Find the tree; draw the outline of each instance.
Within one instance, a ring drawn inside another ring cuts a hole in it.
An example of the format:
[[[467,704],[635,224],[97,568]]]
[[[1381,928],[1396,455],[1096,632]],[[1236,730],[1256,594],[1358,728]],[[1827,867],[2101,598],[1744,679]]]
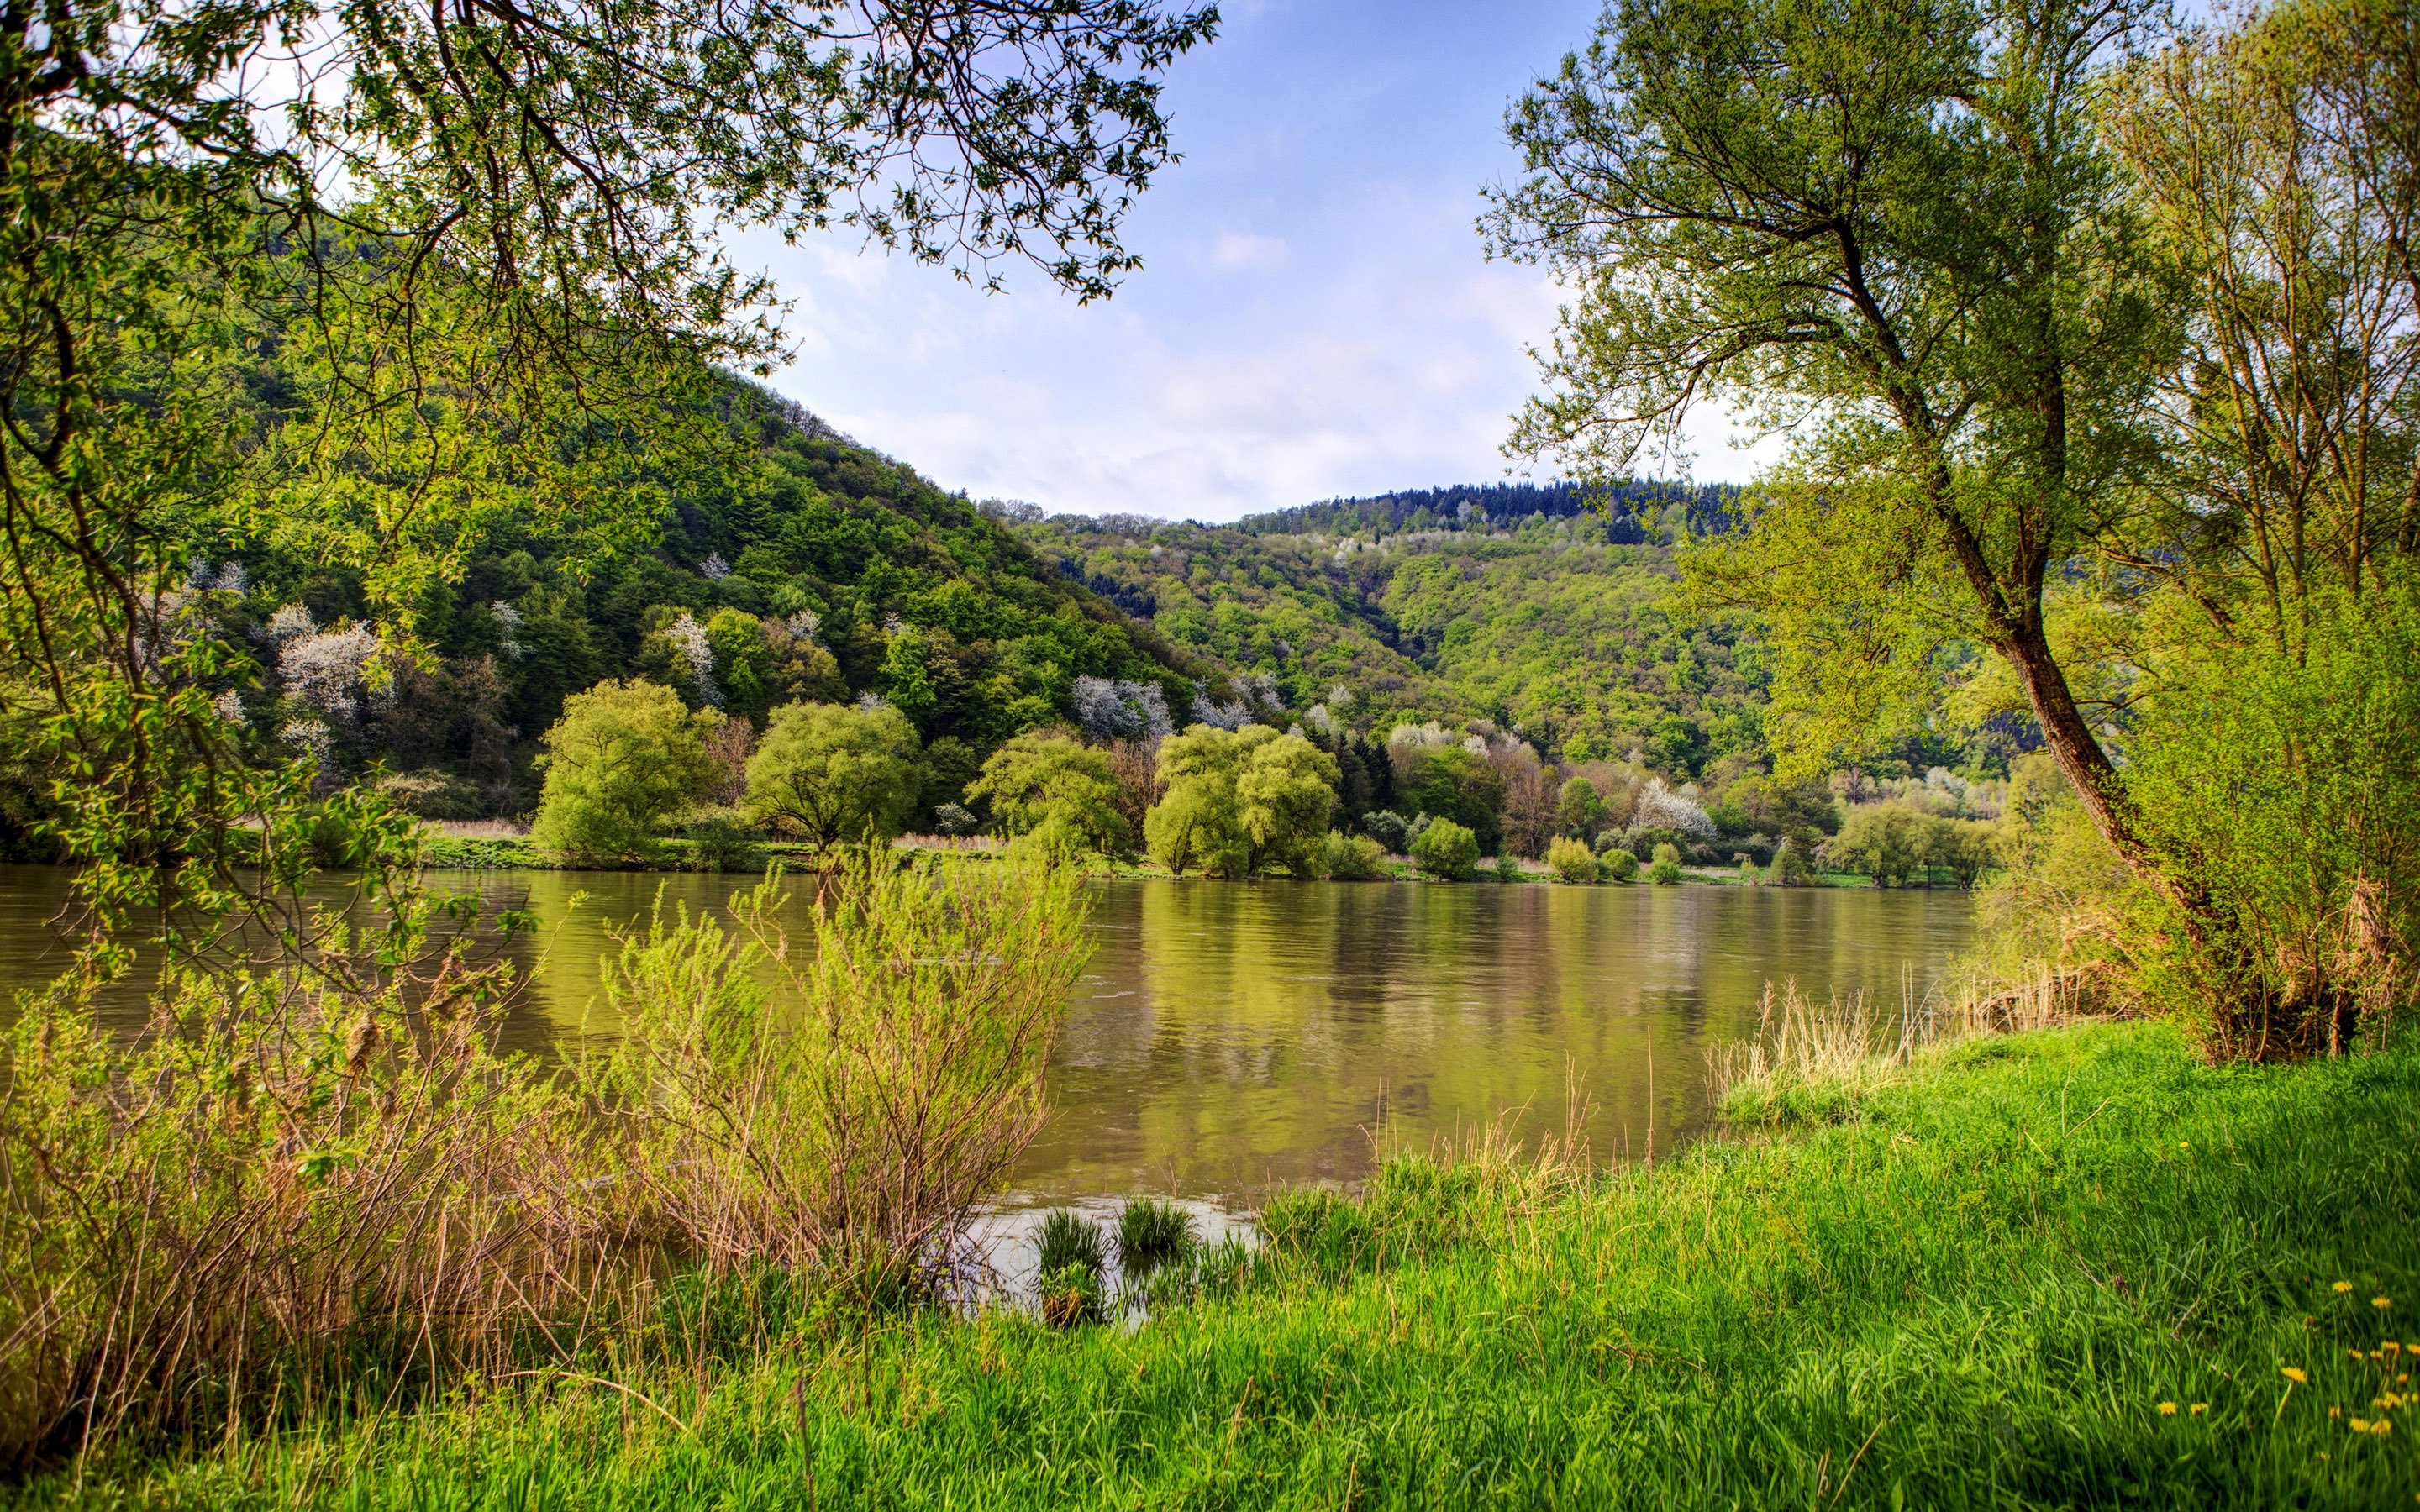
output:
[[[2297,667],[2365,642],[2355,625],[2399,614],[2420,539],[2413,416],[2419,408],[2420,36],[2409,8],[2377,0],[2297,0],[2225,28],[2192,27],[2148,53],[2161,11],[2140,0],[1783,5],[1763,0],[1625,0],[1608,12],[1594,46],[1521,103],[1513,122],[1531,172],[1492,212],[1497,250],[1553,261],[1578,289],[1518,443],[1606,472],[1670,435],[1694,401],[1730,395],[1805,422],[1788,464],[1763,480],[1746,528],[1689,553],[1684,567],[1699,601],[1759,609],[1771,625],[1786,776],[1899,737],[1935,716],[1945,687],[1972,720],[2024,711],[2112,855],[2149,900],[2129,923],[2150,942],[2138,982],[2205,1016],[2211,1055],[2263,1054],[2338,1042],[2341,1003],[2363,997],[2420,917],[2372,929],[2385,860],[2420,828],[2369,818],[2346,848],[2275,827],[2272,868],[2331,856],[2304,884],[2335,923],[2319,966],[2297,980],[2230,878],[2205,822],[2257,807],[2182,801],[2197,786],[2154,748],[2172,733],[2192,745],[2211,668]],[[2284,720],[2255,760],[2308,772]]]
[[[921,783],[917,733],[903,715],[887,705],[859,706],[795,702],[773,711],[765,733],[746,765],[747,787],[741,812],[752,824],[798,839],[818,852],[840,844],[894,839],[913,807]]]
[[[1031,837],[1035,844],[1051,853],[1125,854],[1133,833],[1119,810],[1123,795],[1110,755],[1063,733],[1037,730],[1016,737],[986,760],[978,779],[968,788],[969,796],[988,800],[997,828],[1011,836]]]
[[[2145,456],[2144,409],[2164,339],[2159,291],[2089,112],[2109,60],[2155,18],[2149,1],[2028,0],[1974,7],[1869,0],[1618,0],[1590,47],[1517,104],[1512,122],[1529,177],[1497,198],[1490,221],[1498,252],[1552,262],[1584,292],[1565,316],[1515,444],[1608,473],[1669,438],[1697,400],[1727,394],[1812,422],[1791,468],[1770,478],[1749,531],[1692,556],[1700,592],[1763,609],[1778,626],[1776,708],[1801,770],[1927,708],[1942,636],[1985,643],[2016,672],[2042,734],[2121,855],[2191,909],[2197,898],[2149,848],[2119,775],[2076,699],[2048,629],[2044,594],[2055,567],[2106,539]]]
[[[704,625],[704,634],[713,656],[713,675],[722,696],[722,707],[728,712],[759,722],[764,721],[776,695],[774,657],[762,624],[755,615],[728,607],[713,613]]]
[[[1242,755],[1234,733],[1212,725],[1197,724],[1162,741],[1156,760],[1162,795],[1146,815],[1146,841],[1151,855],[1181,877],[1190,868],[1232,876],[1244,873],[1249,850],[1237,818],[1236,784]]]
[[[1554,770],[1543,764],[1527,745],[1514,747],[1511,754],[1495,762],[1504,790],[1501,848],[1513,855],[1532,858],[1540,856],[1558,831],[1560,784]]]
[[[1838,833],[1825,845],[1826,853],[1839,869],[1871,877],[1878,887],[1898,887],[1917,877],[1928,862],[1932,843],[1929,817],[1902,803],[1860,804],[1850,810]]]
[[[1557,802],[1557,823],[1564,835],[1584,839],[1593,836],[1602,826],[1606,816],[1606,805],[1594,786],[1586,777],[1573,777],[1562,785]]]
[[[696,796],[708,773],[703,735],[721,720],[712,711],[690,711],[669,687],[635,680],[605,683],[566,700],[563,717],[545,737],[548,753],[542,799],[533,826],[533,839],[548,849],[585,860],[644,858],[655,854],[655,829]]]
[[[724,259],[725,228],[749,223],[801,234],[838,224],[988,283],[1005,259],[1029,258],[1083,299],[1104,295],[1135,262],[1118,239],[1123,214],[1170,155],[1156,79],[1216,19],[1141,4],[843,5],[834,0],[675,1],[638,12],[535,0],[491,8],[206,0],[170,9],[110,1],[11,20],[0,59],[0,533],[8,537],[0,638],[50,705],[44,738],[90,775],[71,786],[61,833],[96,901],[192,922],[287,879],[283,830],[258,816],[311,798],[211,711],[248,652],[181,609],[190,553],[240,538],[360,577],[369,621],[399,659],[414,658],[422,595],[498,524],[566,540],[583,562],[646,539],[672,487],[742,461],[748,406],[728,407],[716,366],[762,369],[781,346],[771,287]]]
[[[1415,813],[1452,819],[1478,837],[1483,850],[1494,849],[1497,841],[1504,793],[1501,779],[1485,758],[1457,743],[1417,748],[1410,752],[1397,779],[1398,797],[1410,803]]]
[[[1297,876],[1309,875],[1334,805],[1339,768],[1333,758],[1298,734],[1287,734],[1256,741],[1239,733],[1248,753],[1236,782],[1239,825],[1251,850],[1248,869],[1254,872],[1280,867]]]
[[[1421,872],[1444,881],[1465,881],[1475,875],[1481,851],[1478,839],[1468,827],[1446,818],[1435,818],[1411,843],[1410,857]]]
[[[1678,848],[1668,841],[1655,845],[1647,872],[1651,883],[1657,886],[1674,886],[1681,881],[1683,875]]]
[[[1332,758],[1299,735],[1282,735],[1267,726],[1247,725],[1234,731],[1200,723],[1161,742],[1157,762],[1164,795],[1146,818],[1146,837],[1152,855],[1181,875],[1190,866],[1230,876],[1253,875],[1274,865],[1304,874],[1332,810],[1338,769]]]

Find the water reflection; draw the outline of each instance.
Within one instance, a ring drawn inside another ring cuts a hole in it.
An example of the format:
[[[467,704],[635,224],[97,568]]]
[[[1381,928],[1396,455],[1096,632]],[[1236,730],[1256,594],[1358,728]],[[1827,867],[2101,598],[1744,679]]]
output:
[[[1970,905],[1959,895],[1756,889],[1126,881],[1099,885],[1094,926],[1098,946],[1049,1071],[1052,1118],[1016,1172],[1021,1197],[1040,1201],[1141,1191],[1247,1199],[1275,1183],[1353,1180],[1367,1171],[1375,1136],[1419,1144],[1466,1133],[1512,1107],[1529,1134],[1564,1127],[1567,1077],[1575,1078],[1595,1108],[1584,1128],[1599,1157],[1668,1152],[1705,1125],[1705,1049],[1749,1029],[1763,982],[1794,977],[1811,995],[1864,990],[1895,1004],[1906,980],[1920,993],[1970,934]],[[535,872],[476,878],[491,906],[530,909],[541,929],[508,948],[532,984],[505,1026],[510,1046],[550,1055],[606,1022],[592,1011],[614,936],[661,896],[666,910],[719,908],[747,879]],[[0,984],[29,984],[61,961],[40,922],[64,900],[64,875],[45,868],[0,868]]]

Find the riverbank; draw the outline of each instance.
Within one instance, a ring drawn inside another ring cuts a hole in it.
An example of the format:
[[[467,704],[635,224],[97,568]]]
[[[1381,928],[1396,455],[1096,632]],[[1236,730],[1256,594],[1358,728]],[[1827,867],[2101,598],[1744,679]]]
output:
[[[2420,1448],[2403,1407],[2420,1326],[2420,1058],[2407,1053],[2302,1067],[2210,1069],[2168,1028],[2133,1023],[1966,1042],[1866,1093],[1852,1122],[1775,1136],[1707,1142],[1671,1164],[1595,1177],[1485,1155],[1450,1167],[1398,1161],[1356,1202],[1310,1194],[1274,1205],[1279,1242],[1228,1293],[1173,1308],[1140,1327],[1050,1332],[1022,1315],[902,1319],[870,1329],[802,1322],[771,1352],[711,1352],[700,1368],[605,1381],[561,1374],[461,1390],[429,1410],[356,1415],[183,1462],[105,1463],[29,1488],[28,1504],[285,1505],[2410,1505],[2420,1488]]]
[[[570,863],[500,823],[484,823],[449,828],[432,825],[425,830],[422,865],[427,871],[581,871],[760,873],[776,862],[796,870],[812,858],[804,848],[784,842],[750,839],[701,841],[686,837],[667,837],[657,859],[607,863]],[[1125,861],[1095,856],[1084,862],[1087,874],[1103,877],[1166,877],[1167,868],[1150,861]],[[905,848],[978,856],[994,853],[995,842],[945,840],[918,836],[896,842]],[[1541,862],[1522,862],[1518,876],[1499,877],[1490,861],[1474,881],[1551,884],[1558,880]],[[1432,882],[1406,856],[1391,856],[1382,859],[1380,875],[1367,880]],[[1683,868],[1683,882],[1717,886],[1746,886],[1736,869]],[[1872,879],[1850,873],[1823,873],[1808,887],[1870,888]],[[1643,875],[1631,885],[1648,886]]]

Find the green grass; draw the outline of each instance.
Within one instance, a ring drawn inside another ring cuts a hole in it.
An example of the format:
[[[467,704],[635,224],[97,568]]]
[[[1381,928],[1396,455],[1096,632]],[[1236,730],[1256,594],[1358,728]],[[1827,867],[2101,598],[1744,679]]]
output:
[[[1585,1180],[1496,1160],[1388,1165],[1357,1202],[1305,1192],[1271,1205],[1272,1249],[1233,1284],[1128,1331],[1113,1324],[1054,1333],[1019,1315],[908,1319],[625,1382],[636,1396],[566,1377],[460,1393],[441,1407],[245,1443],[185,1460],[102,1464],[29,1489],[34,1504],[446,1507],[898,1506],[2413,1506],[2420,1486],[2420,1413],[2373,1405],[2407,1368],[2408,1352],[2368,1356],[2390,1337],[2420,1345],[2420,1057],[2403,1054],[2295,1068],[2208,1069],[2166,1028],[2131,1024],[1965,1044],[1864,1094],[1849,1121],[1778,1137],[1713,1141],[1661,1167]],[[2352,1418],[2391,1420],[2387,1435],[2353,1431]]]

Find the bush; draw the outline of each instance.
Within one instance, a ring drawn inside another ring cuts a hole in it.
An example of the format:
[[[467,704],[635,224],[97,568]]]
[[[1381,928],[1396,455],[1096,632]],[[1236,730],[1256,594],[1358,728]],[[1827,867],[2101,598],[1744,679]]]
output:
[[[1587,845],[1574,839],[1562,838],[1551,842],[1544,860],[1561,882],[1584,886],[1597,882],[1601,873],[1599,862]]]
[[[1403,854],[1409,839],[1409,825],[1403,817],[1390,810],[1373,810],[1364,816],[1361,822],[1364,832],[1383,847],[1387,854]]]
[[[939,805],[935,811],[935,827],[939,834],[956,839],[973,835],[980,827],[980,822],[970,810],[954,801]]]
[[[1517,883],[1524,880],[1525,874],[1516,857],[1508,851],[1500,853],[1494,860],[1494,873],[1499,883]]]
[[[1649,881],[1657,886],[1670,886],[1678,883],[1683,876],[1679,851],[1672,843],[1658,843],[1653,849],[1653,858],[1648,869]]]
[[[1470,829],[1451,820],[1438,817],[1426,825],[1411,843],[1410,857],[1421,872],[1445,881],[1469,880],[1475,873],[1480,852],[1477,837]]]
[[[1819,880],[1796,840],[1784,839],[1776,850],[1765,879],[1769,886],[1794,887],[1810,885]]]
[[[1322,843],[1318,866],[1320,874],[1331,880],[1369,880],[1384,875],[1385,852],[1378,841],[1366,836],[1350,836],[1331,830]]]
[[[1599,860],[1607,880],[1620,884],[1628,884],[1635,880],[1638,872],[1638,862],[1637,856],[1625,850],[1614,849],[1602,856]]]
[[[1080,877],[1069,870],[861,852],[826,880],[810,947],[794,949],[776,921],[785,892],[776,878],[734,902],[728,919],[653,917],[609,967],[605,988],[623,1032],[575,1064],[574,1082],[603,1132],[603,1180],[587,1186],[599,1226],[655,1235],[711,1272],[750,1265],[812,1266],[892,1294],[920,1292],[958,1258],[977,1200],[996,1189],[1042,1122],[1042,1075],[1071,990],[1090,952]]]
[[[760,871],[764,854],[747,831],[728,819],[718,816],[696,820],[686,826],[685,837],[690,842],[690,867],[694,871],[712,872]]]
[[[902,713],[887,704],[863,706],[793,702],[774,711],[763,740],[746,764],[746,794],[741,810],[750,822],[801,841],[818,851],[842,843],[894,839],[913,807],[921,779],[916,732]]]
[[[721,717],[711,711],[691,712],[673,690],[648,682],[607,682],[566,700],[563,717],[544,739],[549,748],[543,793],[532,836],[545,849],[579,859],[648,858],[657,853],[655,832],[671,815],[695,798],[707,773],[703,733]]]

